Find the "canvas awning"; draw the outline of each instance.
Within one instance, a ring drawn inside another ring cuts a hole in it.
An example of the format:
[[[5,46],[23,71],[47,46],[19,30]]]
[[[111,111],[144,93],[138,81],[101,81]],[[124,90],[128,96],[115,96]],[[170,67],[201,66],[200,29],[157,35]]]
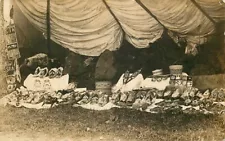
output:
[[[51,26],[51,39],[64,47],[69,49],[74,52],[84,55],[91,56],[97,56],[107,49],[112,51],[118,49],[121,45],[122,41],[125,39],[137,48],[144,48],[149,47],[149,44],[154,42],[161,37],[163,32],[167,31],[172,38],[176,41],[180,38],[184,38],[188,43],[187,47],[189,51],[194,49],[196,45],[202,44],[206,42],[209,36],[215,33],[217,23],[225,20],[225,4],[220,0],[140,0],[51,0],[50,12]],[[41,32],[46,33],[46,14],[47,0],[17,0],[15,1],[23,13],[31,23],[37,27]]]

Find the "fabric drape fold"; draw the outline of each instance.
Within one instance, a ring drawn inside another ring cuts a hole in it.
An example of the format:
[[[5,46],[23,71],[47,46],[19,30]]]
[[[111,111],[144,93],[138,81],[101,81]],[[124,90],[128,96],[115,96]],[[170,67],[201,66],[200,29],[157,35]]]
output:
[[[187,47],[194,48],[198,45],[205,43],[210,35],[215,33],[215,26],[212,21],[211,21],[189,0],[139,0],[157,19],[157,20],[153,17],[140,5],[134,0],[105,0],[106,4],[101,0],[51,0],[51,15],[50,19],[51,25],[51,39],[64,47],[69,49],[74,52],[84,55],[91,56],[98,56],[107,49],[113,51],[118,49],[121,45],[124,39],[125,39],[137,48],[144,48],[149,47],[149,44],[154,42],[161,37],[165,26],[170,32],[174,32],[178,36],[185,39],[189,43]],[[46,0],[15,0],[15,1],[23,13],[31,23],[37,27],[41,32],[46,33],[46,10],[47,4]],[[225,8],[216,0],[196,0],[196,2],[214,20],[218,22],[225,19]],[[110,12],[107,7],[107,6],[110,8]]]

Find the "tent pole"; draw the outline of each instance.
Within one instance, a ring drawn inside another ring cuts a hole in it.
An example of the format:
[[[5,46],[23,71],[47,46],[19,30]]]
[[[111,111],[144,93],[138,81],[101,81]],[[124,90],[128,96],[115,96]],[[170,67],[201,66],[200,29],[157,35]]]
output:
[[[50,58],[51,54],[51,30],[50,15],[50,0],[47,0],[47,8],[46,17],[47,31],[47,49],[48,49],[47,53]]]
[[[111,8],[110,8],[105,0],[102,0],[108,10],[113,17],[116,21],[122,30],[124,34],[125,33],[122,27],[122,26],[119,21],[116,17],[114,13],[112,12]]]
[[[199,10],[214,24],[215,27],[216,23],[207,13],[206,13],[198,3],[194,0],[190,0],[197,8]]]
[[[145,5],[139,0],[135,0],[137,4],[138,4],[149,14],[161,25],[165,28],[163,29],[167,29],[158,19]]]
[[[7,60],[6,57],[7,59],[6,52],[6,44],[5,39],[4,22],[5,22],[3,14],[4,8],[4,0],[0,0],[0,53],[1,51],[0,56],[0,88],[1,92],[0,96],[2,96],[6,94],[7,93],[6,89],[7,91],[7,84],[5,80],[7,75],[7,72],[5,70]]]

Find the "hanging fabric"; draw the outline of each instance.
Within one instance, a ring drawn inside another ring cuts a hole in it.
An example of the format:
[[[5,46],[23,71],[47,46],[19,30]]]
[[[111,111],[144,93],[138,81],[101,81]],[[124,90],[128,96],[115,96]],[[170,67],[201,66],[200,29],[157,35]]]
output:
[[[165,26],[169,31],[177,33],[180,38],[184,38],[190,46],[195,47],[198,43],[202,44],[206,42],[209,36],[215,33],[215,28],[213,24],[205,14],[201,11],[189,0],[173,0],[175,1],[167,0],[138,0],[139,4],[134,0],[104,0],[109,7],[115,17],[113,17],[109,10],[102,0],[51,0],[51,13],[50,17],[51,27],[51,39],[62,46],[76,53],[89,56],[98,56],[106,50],[111,50],[109,51],[117,50],[121,45],[124,38],[137,48],[144,48],[149,47],[149,43],[153,43],[161,37]],[[15,0],[18,6],[30,22],[38,28],[41,32],[46,33],[46,12],[47,5],[46,1],[34,0]],[[196,0],[196,3],[200,5],[215,22],[218,22],[225,19],[224,8],[217,0]],[[146,10],[147,8],[155,17],[149,14]]]

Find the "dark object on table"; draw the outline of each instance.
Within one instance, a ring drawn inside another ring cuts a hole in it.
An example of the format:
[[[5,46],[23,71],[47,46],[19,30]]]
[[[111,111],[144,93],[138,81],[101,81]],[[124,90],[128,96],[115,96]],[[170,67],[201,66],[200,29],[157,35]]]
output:
[[[57,93],[61,93],[63,95],[73,92],[75,90],[71,90],[67,89],[69,90],[58,90]]]
[[[118,93],[113,93],[111,98],[111,102],[115,104],[120,101],[121,92],[116,92]]]
[[[46,104],[51,104],[50,108],[51,107],[52,109],[53,104],[56,104],[54,103],[58,104],[59,102],[57,98],[49,96],[48,96],[45,98],[44,99],[42,106]]]
[[[128,93],[128,97],[127,100],[126,100],[128,105],[131,106],[135,101],[136,96],[136,92],[134,91],[132,91]]]

